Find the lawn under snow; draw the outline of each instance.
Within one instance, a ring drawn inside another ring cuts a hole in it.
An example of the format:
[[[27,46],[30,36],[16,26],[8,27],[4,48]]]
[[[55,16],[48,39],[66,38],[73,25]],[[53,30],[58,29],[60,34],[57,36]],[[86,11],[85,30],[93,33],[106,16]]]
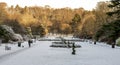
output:
[[[24,48],[20,47],[17,46],[17,42],[12,43],[14,44],[3,43],[5,44],[0,44],[0,60],[1,58],[2,57],[8,55],[11,53],[16,52],[22,50],[26,48],[28,48],[28,46],[27,44],[26,46],[27,42],[22,43],[22,46],[24,46]],[[5,50],[5,46],[11,47],[11,50]]]
[[[2,55],[1,53],[5,54],[8,53],[6,54],[11,54],[12,55],[5,56],[1,58],[0,56],[0,65],[120,65],[120,48],[118,47],[117,47],[114,49],[111,48],[111,46],[105,44],[99,43],[95,44],[97,45],[91,44],[88,42],[76,42],[76,44],[79,44],[83,47],[79,48],[76,48],[76,55],[73,55],[71,54],[72,50],[71,48],[55,48],[49,47],[52,43],[52,41],[37,41],[36,44],[35,42],[31,48],[28,48],[28,46],[25,41],[25,43],[23,43],[25,47],[24,48],[17,48],[17,45],[11,45],[12,49],[7,51],[2,48],[3,47],[5,46],[1,45],[3,46],[0,46],[0,55]],[[12,54],[11,53],[11,51],[16,52],[14,51],[20,50],[22,49],[22,51],[17,51],[19,52],[15,53]],[[18,50],[14,50],[15,49],[16,49]]]

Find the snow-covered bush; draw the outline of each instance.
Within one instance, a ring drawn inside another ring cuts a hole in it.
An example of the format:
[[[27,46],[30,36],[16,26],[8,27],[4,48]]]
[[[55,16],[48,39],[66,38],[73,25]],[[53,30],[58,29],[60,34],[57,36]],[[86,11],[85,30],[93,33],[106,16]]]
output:
[[[54,47],[59,48],[57,47],[62,48],[72,48],[73,47],[73,43],[71,42],[65,42],[67,43],[61,42],[53,42],[51,46],[50,44],[50,47]],[[75,44],[75,48],[80,48],[81,46],[77,44]]]
[[[8,32],[12,34],[14,34],[14,33],[13,29],[9,26],[5,25],[1,25],[1,28]]]
[[[116,41],[117,46],[120,46],[120,39],[119,37]]]
[[[13,34],[11,37],[13,41],[23,41],[23,37],[19,34]]]
[[[13,34],[14,34],[14,32],[11,27],[10,27],[6,25],[0,25],[0,37],[5,38],[1,41],[4,42],[8,42],[10,38],[10,35]]]
[[[16,34],[10,26],[4,25],[0,25],[0,35],[3,39],[2,42],[5,43],[10,41],[8,40],[17,41],[23,41],[23,37],[19,34]]]

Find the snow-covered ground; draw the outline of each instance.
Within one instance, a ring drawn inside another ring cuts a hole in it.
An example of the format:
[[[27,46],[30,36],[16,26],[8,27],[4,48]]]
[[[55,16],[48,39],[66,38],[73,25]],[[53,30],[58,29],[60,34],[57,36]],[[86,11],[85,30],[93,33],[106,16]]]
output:
[[[12,44],[9,43],[8,45],[8,43],[0,44],[0,57],[2,57],[2,55],[3,55],[14,52],[15,51],[23,49],[26,47],[26,44],[27,42],[22,43],[22,46],[24,46],[24,48],[23,47],[19,47],[17,46],[17,42],[16,42]],[[5,46],[11,47],[11,50],[5,50]]]
[[[22,51],[18,53],[12,54],[6,57],[0,58],[0,65],[120,65],[120,48],[118,47],[117,47],[114,49],[111,48],[111,46],[105,44],[99,43],[95,44],[97,45],[91,44],[88,42],[76,42],[76,44],[79,44],[83,47],[79,48],[76,48],[76,55],[73,55],[71,54],[72,50],[71,48],[57,48],[49,47],[52,43],[52,41],[38,41],[32,45],[34,45],[34,46],[30,48],[27,48],[28,46],[24,43],[25,44],[25,48],[26,48],[28,49],[22,50]],[[2,51],[3,53],[8,52],[8,51],[3,52],[2,50],[4,49],[1,49],[0,47],[0,54]],[[13,48],[17,46],[12,46],[12,48]],[[9,51],[13,51],[13,49],[9,50]],[[18,49],[17,47],[16,49]]]

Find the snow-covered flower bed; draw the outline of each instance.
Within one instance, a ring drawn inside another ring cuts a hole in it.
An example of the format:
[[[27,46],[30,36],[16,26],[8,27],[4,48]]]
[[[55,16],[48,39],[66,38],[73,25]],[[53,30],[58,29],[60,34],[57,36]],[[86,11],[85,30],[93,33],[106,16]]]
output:
[[[73,47],[73,43],[76,43],[74,42],[65,42],[67,43],[61,42],[52,42],[52,46],[51,44],[50,47],[55,47],[59,48],[57,47],[62,48],[72,48]],[[80,48],[81,46],[79,44],[75,44],[75,48]]]

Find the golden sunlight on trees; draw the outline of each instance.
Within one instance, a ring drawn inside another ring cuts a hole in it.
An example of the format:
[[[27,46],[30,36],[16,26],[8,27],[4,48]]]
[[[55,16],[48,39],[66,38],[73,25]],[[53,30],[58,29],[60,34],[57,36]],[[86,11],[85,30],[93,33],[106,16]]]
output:
[[[71,26],[68,24],[61,24],[61,27],[60,25],[61,28],[60,27],[61,31],[64,35],[65,34],[70,34],[72,31]]]
[[[59,9],[52,8],[48,5],[44,6],[46,7],[37,6],[33,6],[27,7],[29,6],[21,7],[19,5],[8,7],[7,8],[7,4],[2,2],[1,4],[0,2],[0,20],[1,24],[3,24],[11,26],[17,33],[24,34],[26,33],[26,29],[27,27],[31,27],[31,33],[35,35],[37,34],[39,35],[43,35],[43,36],[48,33],[52,33],[67,34],[72,34],[77,37],[87,37],[91,38],[94,37],[95,34],[102,26],[103,25],[111,22],[113,18],[111,17],[106,15],[106,12],[110,11],[110,9],[107,5],[110,3],[108,2],[98,2],[97,6],[96,4],[96,9],[94,9],[91,11],[84,10],[83,8],[79,8],[73,9],[67,7],[65,8],[57,8]]]
[[[7,14],[6,8],[7,4],[3,2],[1,2],[0,5],[0,23],[2,23],[6,18],[7,20],[7,18],[8,12]]]
[[[95,15],[93,13],[88,11],[89,12],[84,13],[84,16],[82,20],[81,19],[81,23],[78,27],[78,29],[76,33],[75,32],[75,36],[80,37],[87,37],[85,36],[90,37],[93,35],[95,26],[95,20],[96,22]]]
[[[32,15],[28,14],[24,14],[21,16],[21,20],[20,23],[26,27],[28,27],[32,25],[36,22],[36,21],[35,17],[34,19]]]

